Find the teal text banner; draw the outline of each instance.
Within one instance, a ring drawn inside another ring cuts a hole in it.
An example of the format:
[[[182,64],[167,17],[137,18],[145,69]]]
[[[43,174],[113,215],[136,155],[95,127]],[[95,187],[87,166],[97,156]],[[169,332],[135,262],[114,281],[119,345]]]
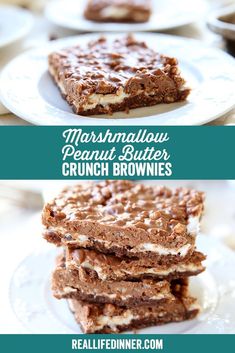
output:
[[[138,335],[133,335],[0,335],[0,342],[1,352],[6,353],[13,353],[17,352],[32,353],[53,352],[60,353],[83,352],[104,352],[146,352],[183,353],[206,353],[210,352],[217,353],[225,352],[229,353],[234,351],[235,341],[235,335]]]
[[[126,127],[122,126],[118,127],[107,126],[97,127],[88,126],[78,127],[9,127],[0,128],[0,179],[110,179],[227,179],[235,179],[234,153],[235,149],[235,127],[146,127],[142,126]]]

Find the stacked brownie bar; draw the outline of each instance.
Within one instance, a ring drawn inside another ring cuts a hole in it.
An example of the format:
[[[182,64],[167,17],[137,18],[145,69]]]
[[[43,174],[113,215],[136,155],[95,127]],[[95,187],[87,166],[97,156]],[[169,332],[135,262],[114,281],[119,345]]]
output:
[[[188,277],[197,275],[204,270],[202,262],[206,257],[196,250],[195,242],[203,209],[204,195],[200,192],[182,188],[173,190],[163,187],[151,187],[127,181],[107,181],[98,183],[87,183],[66,188],[51,202],[45,205],[43,212],[44,236],[46,240],[64,248],[64,252],[58,259],[52,279],[52,288],[54,296],[59,299],[68,298],[70,307],[85,333],[106,332],[119,332],[127,329],[180,321],[190,319],[196,316],[199,310],[196,300],[188,294]]]

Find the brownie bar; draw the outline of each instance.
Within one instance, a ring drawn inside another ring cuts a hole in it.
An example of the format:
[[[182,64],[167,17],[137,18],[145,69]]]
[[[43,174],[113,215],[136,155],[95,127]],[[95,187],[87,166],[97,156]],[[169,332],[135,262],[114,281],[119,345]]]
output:
[[[151,13],[151,0],[89,0],[84,13],[85,18],[92,21],[99,22],[109,22],[132,23],[141,23],[146,22],[149,20]]]
[[[133,306],[147,304],[149,305],[172,300],[174,299],[169,281],[155,281],[148,279],[140,281],[102,281],[92,272],[89,269],[79,268],[79,270],[70,270],[66,269],[64,256],[63,256],[58,259],[58,263],[56,269],[53,273],[52,280],[52,288],[54,296],[59,299],[68,298],[97,303],[107,303],[124,306]]]
[[[185,87],[185,81],[180,74],[177,60],[160,54],[149,48],[146,44],[135,39],[131,35],[114,40],[103,37],[88,43],[84,48],[79,45],[55,52],[49,55],[49,72],[58,86],[63,96],[72,107],[75,113],[82,115],[105,114],[111,114],[116,111],[128,111],[129,109],[150,106],[160,103],[171,103],[185,100],[191,91]]]
[[[133,258],[150,257],[156,260],[176,262],[191,256],[195,248],[195,237],[198,231],[199,223],[203,210],[204,194],[193,190],[180,188],[173,190],[163,187],[156,187],[146,186],[128,181],[104,181],[106,182],[82,184],[66,188],[52,201],[45,205],[42,216],[42,220],[45,227],[44,236],[48,241],[58,245],[63,245],[76,248],[82,248],[95,249],[102,252],[114,254],[119,257],[126,256]]]
[[[84,333],[118,333],[129,330],[145,328],[145,327],[154,326],[175,322],[179,322],[195,318],[198,314],[199,310],[193,298],[189,297],[183,301],[176,299],[170,303],[165,303],[155,306],[143,306],[128,308],[118,307],[111,304],[98,305],[74,300],[69,300],[69,305],[71,310],[74,314],[74,316]]]
[[[205,270],[201,262],[205,260],[205,256],[201,253],[195,251],[190,258],[176,263],[159,263],[149,258],[132,259],[128,258],[119,258],[112,255],[107,255],[90,250],[80,249],[70,249],[72,248],[66,250],[66,268],[70,270],[79,270],[80,268],[94,272],[94,276],[103,281],[114,281],[133,280],[147,278],[153,278],[170,280],[179,278],[183,278],[197,275]]]
[[[129,307],[120,307],[110,304],[93,304],[72,299],[69,300],[69,305],[74,315],[76,320],[80,325],[84,333],[117,333],[127,330],[136,329],[173,322],[178,322],[195,318],[199,311],[199,306],[196,300],[188,295],[188,289],[187,285],[183,286],[178,284],[178,288],[176,288],[174,298],[169,301],[156,304],[158,305],[146,306],[148,305]]]

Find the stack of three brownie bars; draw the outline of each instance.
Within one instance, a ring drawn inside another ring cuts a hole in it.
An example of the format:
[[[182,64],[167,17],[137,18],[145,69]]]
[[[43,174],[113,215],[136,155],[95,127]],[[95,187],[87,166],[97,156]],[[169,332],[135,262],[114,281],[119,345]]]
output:
[[[203,193],[188,189],[171,190],[164,187],[151,187],[127,181],[106,181],[99,183],[90,183],[73,186],[65,189],[51,202],[45,205],[42,218],[45,227],[44,236],[48,241],[64,248],[64,252],[57,260],[57,265],[52,277],[52,288],[54,296],[59,299],[66,298],[75,317],[85,333],[112,333],[171,322],[177,322],[193,318],[198,314],[199,308],[196,300],[188,294],[188,277],[201,273],[204,269],[202,262],[206,257],[196,250],[195,241],[203,208],[204,197]]]

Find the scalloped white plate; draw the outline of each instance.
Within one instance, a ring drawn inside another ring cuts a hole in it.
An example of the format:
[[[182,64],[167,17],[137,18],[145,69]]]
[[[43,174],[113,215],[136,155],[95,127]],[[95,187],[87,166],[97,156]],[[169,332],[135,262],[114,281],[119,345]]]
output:
[[[200,235],[198,239],[198,248],[207,255],[206,265],[207,269],[204,273],[191,279],[191,294],[198,298],[202,310],[200,314],[196,319],[179,323],[168,324],[163,326],[147,328],[139,331],[137,333],[158,334],[200,333],[217,334],[224,334],[235,333],[235,280],[233,275],[235,266],[235,254],[215,239]],[[46,243],[45,249],[41,249],[27,257],[17,268],[12,278],[9,293],[9,298],[13,311],[22,324],[29,333],[45,333],[68,334],[81,333],[80,329],[68,307],[66,300],[58,300],[53,297],[50,288],[50,273],[53,269],[55,262],[55,257],[59,250],[54,250]]]
[[[130,113],[118,112],[111,116],[104,115],[85,117],[74,114],[71,108],[61,96],[58,89],[48,74],[47,65],[47,56],[51,51],[74,45],[78,43],[82,45],[93,39],[97,38],[98,34],[89,34],[72,37],[52,42],[41,48],[24,53],[9,63],[3,71],[0,80],[0,98],[5,106],[16,115],[36,125],[113,125],[200,125],[215,119],[231,110],[235,105],[235,60],[221,50],[211,48],[198,41],[174,36],[147,33],[145,34],[136,34],[137,38],[146,42],[150,47],[164,54],[178,58],[183,75],[193,89],[186,103],[162,104],[147,108],[132,109]],[[109,39],[115,38],[118,34],[108,34]]]
[[[46,8],[45,13],[48,19],[56,25],[69,29],[88,32],[126,32],[131,31],[135,32],[142,31],[160,31],[167,30],[178,27],[195,22],[200,19],[205,12],[207,7],[204,1],[199,0],[195,2],[186,0],[177,0],[177,7],[174,0],[152,0],[153,8],[153,14],[148,22],[141,24],[102,23],[95,22],[86,20],[83,15],[87,0],[57,0],[55,1],[49,2]]]
[[[33,25],[33,17],[29,11],[20,8],[15,6],[4,5],[0,4],[0,49],[15,42],[16,41],[21,39],[27,35],[30,31]]]

